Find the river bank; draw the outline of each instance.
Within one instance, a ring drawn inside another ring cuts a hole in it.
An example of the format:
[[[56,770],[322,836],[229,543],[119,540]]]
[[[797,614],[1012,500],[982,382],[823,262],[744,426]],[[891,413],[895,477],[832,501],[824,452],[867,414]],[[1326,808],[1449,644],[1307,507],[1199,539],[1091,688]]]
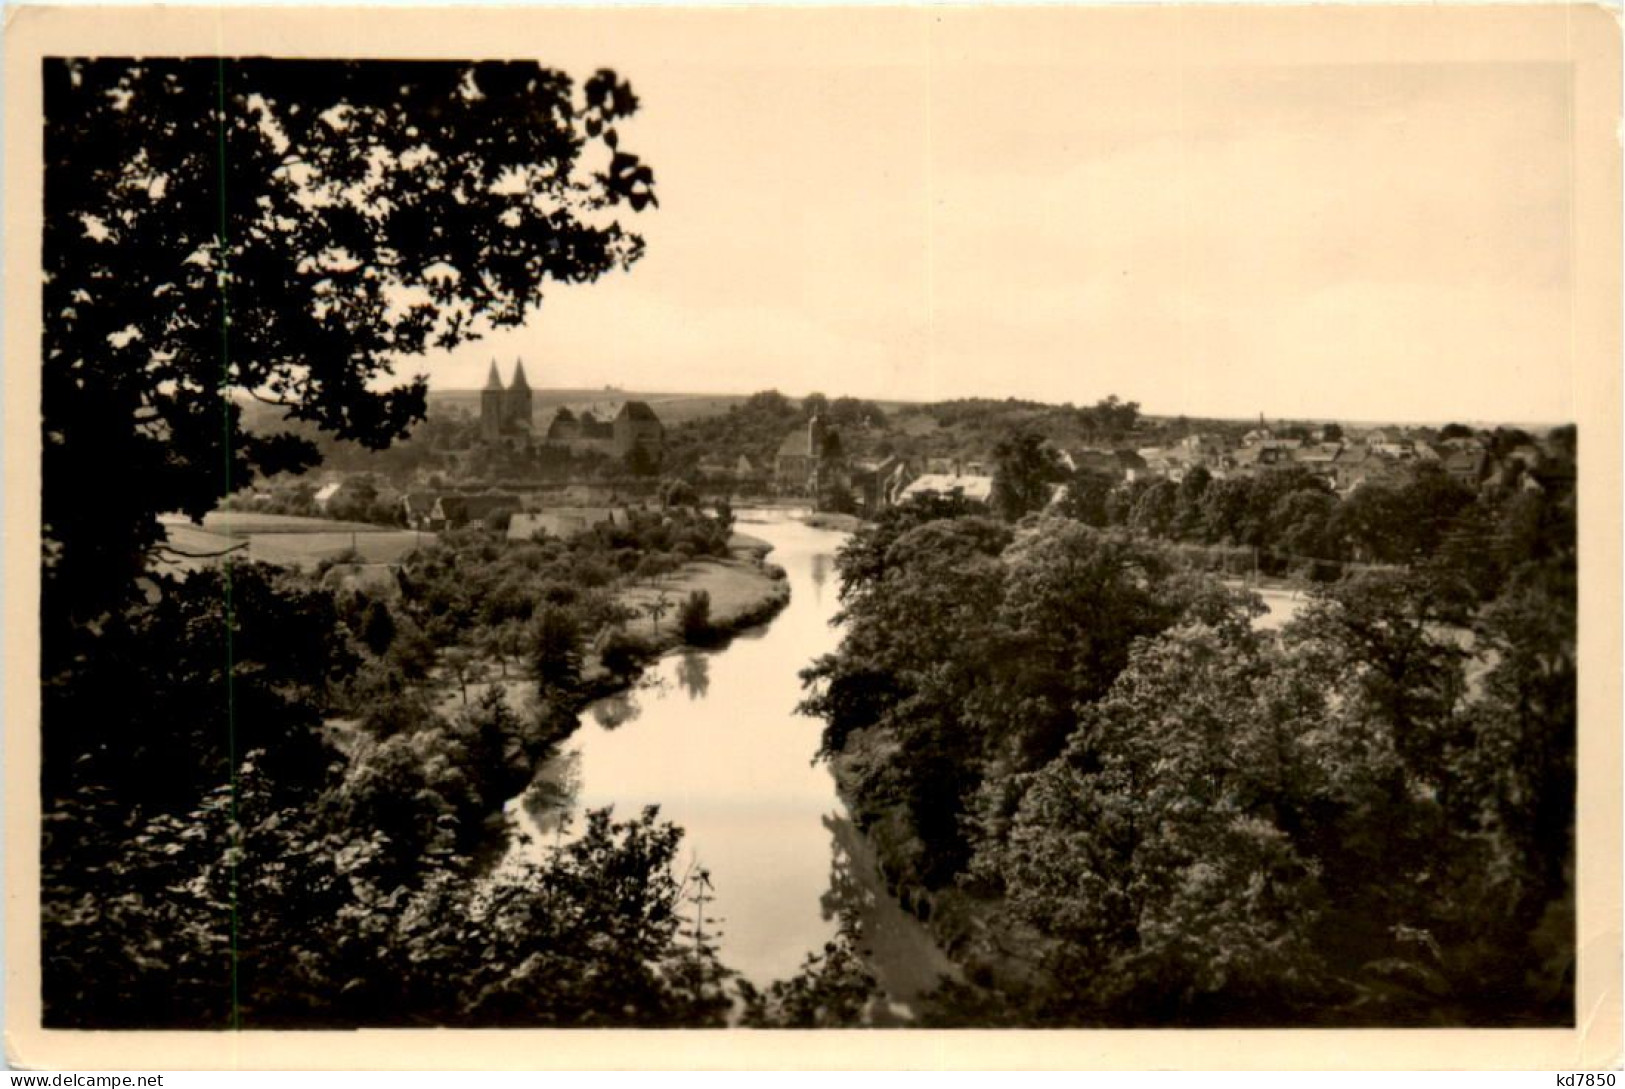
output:
[[[873,944],[872,956],[879,979],[890,993],[905,998],[917,1015],[930,1019],[947,1011],[934,1011],[928,996],[943,981],[1016,991],[1030,979],[1039,955],[1038,936],[1013,930],[1006,919],[993,926],[997,904],[955,887],[928,889],[913,867],[921,845],[911,832],[907,810],[899,806],[873,817],[861,827],[854,817],[847,820],[842,837],[855,865],[875,875],[882,904],[871,906],[865,914],[867,944]],[[828,763],[846,812],[854,814],[855,783],[867,773],[868,764],[883,759],[894,745],[879,727],[853,731],[841,753]],[[900,978],[880,970],[898,964],[906,967]]]
[[[796,710],[802,694],[799,672],[837,638],[829,622],[838,608],[833,558],[844,537],[806,524],[796,515],[775,511],[742,513],[741,528],[759,539],[732,542],[736,548],[771,557],[784,574],[717,563],[688,572],[691,577],[735,577],[757,602],[767,592],[760,579],[787,584],[790,601],[770,622],[739,631],[724,647],[677,647],[669,618],[659,626],[674,647],[648,663],[635,683],[589,704],[530,787],[510,804],[515,856],[538,855],[570,828],[573,815],[608,805],[623,814],[651,805],[684,831],[680,873],[704,871],[709,879],[706,916],[718,923],[714,938],[722,961],[760,990],[794,976],[839,933],[841,918],[855,911],[879,959],[898,950],[881,971],[893,1003],[905,1006],[928,981],[908,977],[922,938],[914,921],[883,894],[861,848],[851,849],[846,815],[826,766],[812,763],[821,724]],[[876,1023],[907,1020],[908,1010],[883,1003]]]
[[[617,696],[632,688],[652,662],[675,650],[719,647],[741,633],[769,622],[789,604],[791,591],[782,571],[765,560],[773,545],[750,535],[736,534],[729,540],[729,557],[703,557],[692,560],[657,582],[623,587],[616,600],[635,614],[619,629],[636,641],[638,664],[631,672],[616,673],[605,668],[595,648],[585,653],[571,708],[578,715],[596,701]],[[436,669],[432,681],[444,692],[437,709],[451,715],[460,707],[477,703],[493,685],[502,687],[507,705],[517,714],[524,714],[535,682],[522,671],[509,672],[500,664],[480,657],[462,683]],[[690,592],[703,590],[711,596],[710,620],[702,642],[690,642],[683,637],[677,618],[679,608]],[[670,609],[657,621],[646,607],[664,596]]]
[[[789,602],[791,589],[783,571],[765,560],[773,546],[757,537],[735,533],[729,544],[729,558],[706,557],[690,561],[670,576],[626,588],[616,597],[620,604],[639,613],[636,619],[627,621],[625,632],[643,641],[654,656],[688,644],[678,627],[677,612],[683,602],[694,592],[705,592],[710,598],[709,630],[703,645],[713,646],[742,631],[773,619]],[[648,609],[663,599],[671,611],[657,620]]]

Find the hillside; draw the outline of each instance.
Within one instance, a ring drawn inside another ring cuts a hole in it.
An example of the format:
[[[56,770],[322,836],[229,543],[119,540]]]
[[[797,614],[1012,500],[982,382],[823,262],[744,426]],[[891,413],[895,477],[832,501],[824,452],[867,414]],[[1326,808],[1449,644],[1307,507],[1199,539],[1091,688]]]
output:
[[[533,391],[533,413],[538,424],[546,424],[558,407],[568,407],[572,411],[591,410],[611,417],[623,402],[636,400],[648,403],[668,426],[689,420],[724,414],[731,406],[742,403],[747,399],[745,395],[703,394],[579,388],[575,389],[538,389]],[[430,414],[458,414],[478,415],[481,391],[477,389],[429,390],[428,403]]]

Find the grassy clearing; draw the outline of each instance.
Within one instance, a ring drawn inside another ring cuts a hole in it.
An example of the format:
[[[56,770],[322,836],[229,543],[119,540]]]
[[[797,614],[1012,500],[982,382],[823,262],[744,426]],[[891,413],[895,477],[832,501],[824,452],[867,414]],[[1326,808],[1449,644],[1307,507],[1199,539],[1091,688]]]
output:
[[[233,536],[268,534],[357,533],[383,533],[396,532],[389,527],[372,524],[292,515],[236,511],[213,511],[206,515],[202,527],[210,532]]]
[[[738,558],[726,560],[711,559],[692,562],[654,586],[646,583],[626,588],[620,595],[621,603],[641,611],[639,618],[628,623],[627,632],[644,639],[663,643],[677,641],[677,608],[693,591],[704,590],[711,595],[711,625],[725,631],[762,616],[789,600],[788,584],[783,579],[774,579],[759,563]],[[657,633],[653,619],[643,610],[664,595],[672,609],[661,619]]]
[[[249,535],[249,559],[310,569],[325,559],[335,558],[353,551],[361,556],[361,562],[396,564],[416,548],[432,543],[434,535],[413,531],[385,531],[353,534],[349,532],[258,534]]]
[[[306,529],[239,530],[232,534],[217,532],[211,522],[204,529],[185,521],[165,521],[166,544],[181,555],[166,555],[160,559],[160,568],[189,572],[219,562],[224,554],[238,561],[261,562],[305,569],[315,568],[322,560],[337,558],[353,551],[366,563],[397,563],[414,549],[433,543],[434,534],[372,526],[363,530],[335,529],[349,524],[317,519],[300,519]]]

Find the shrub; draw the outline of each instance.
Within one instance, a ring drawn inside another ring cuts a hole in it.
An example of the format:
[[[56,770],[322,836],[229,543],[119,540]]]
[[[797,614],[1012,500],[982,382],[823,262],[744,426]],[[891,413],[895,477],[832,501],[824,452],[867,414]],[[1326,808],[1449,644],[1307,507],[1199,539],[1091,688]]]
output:
[[[684,640],[689,643],[702,643],[707,641],[714,635],[711,623],[711,600],[708,590],[693,590],[687,597],[680,608],[678,619],[679,629]]]
[[[614,631],[607,636],[600,651],[600,661],[605,670],[615,677],[624,679],[630,677],[649,654],[651,650],[645,641],[624,631]]]

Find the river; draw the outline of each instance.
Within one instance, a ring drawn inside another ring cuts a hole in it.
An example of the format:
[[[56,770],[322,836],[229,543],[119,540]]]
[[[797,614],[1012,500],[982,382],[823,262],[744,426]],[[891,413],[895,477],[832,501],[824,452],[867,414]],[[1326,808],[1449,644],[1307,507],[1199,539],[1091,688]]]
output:
[[[679,871],[704,867],[716,897],[705,913],[717,920],[720,960],[759,987],[795,974],[807,956],[835,936],[843,913],[858,919],[867,961],[886,993],[880,1016],[907,1019],[914,999],[952,967],[921,925],[884,894],[825,765],[812,763],[822,723],[794,711],[803,694],[798,671],[838,644],[839,632],[830,623],[839,603],[834,557],[846,534],[808,526],[787,513],[741,511],[738,528],[773,545],[769,560],[784,568],[792,588],[789,606],[767,625],[744,632],[720,649],[672,652],[652,665],[636,688],[589,705],[578,728],[524,796],[509,805],[510,816],[530,837],[529,851],[540,851],[563,834],[564,817],[608,804],[627,817],[649,804],[686,831]]]

